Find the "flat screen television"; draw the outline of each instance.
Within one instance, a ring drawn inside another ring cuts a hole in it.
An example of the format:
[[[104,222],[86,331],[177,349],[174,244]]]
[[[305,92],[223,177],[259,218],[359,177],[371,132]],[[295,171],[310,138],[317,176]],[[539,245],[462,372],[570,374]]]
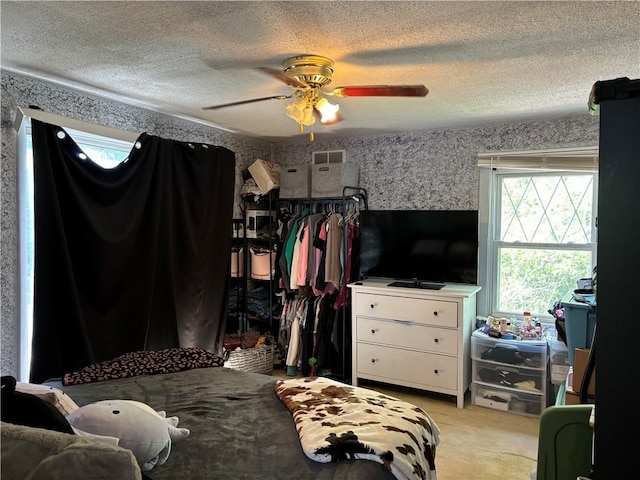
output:
[[[443,283],[477,284],[478,276],[478,212],[474,210],[362,210],[360,214],[360,272],[363,278],[377,277],[398,280],[397,286],[408,286],[440,289]]]

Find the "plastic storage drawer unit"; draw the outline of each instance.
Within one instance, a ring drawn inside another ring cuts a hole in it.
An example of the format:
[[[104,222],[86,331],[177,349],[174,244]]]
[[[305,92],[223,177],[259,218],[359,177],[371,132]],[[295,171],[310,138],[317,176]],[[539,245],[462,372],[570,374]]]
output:
[[[547,361],[547,340],[506,340],[489,337],[480,331],[472,333],[471,341],[472,367],[472,404],[506,412],[532,416],[540,415],[546,405]]]

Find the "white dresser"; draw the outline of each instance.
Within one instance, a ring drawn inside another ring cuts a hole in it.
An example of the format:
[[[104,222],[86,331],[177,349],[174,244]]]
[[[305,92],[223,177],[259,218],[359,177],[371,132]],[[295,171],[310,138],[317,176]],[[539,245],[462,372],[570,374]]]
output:
[[[377,279],[369,279],[348,285],[352,290],[352,383],[357,386],[358,379],[366,379],[457,396],[458,408],[464,408],[464,396],[471,383],[471,369],[470,338],[475,325],[476,307],[476,293],[480,290],[480,286],[449,284],[438,290],[387,286],[391,280]]]

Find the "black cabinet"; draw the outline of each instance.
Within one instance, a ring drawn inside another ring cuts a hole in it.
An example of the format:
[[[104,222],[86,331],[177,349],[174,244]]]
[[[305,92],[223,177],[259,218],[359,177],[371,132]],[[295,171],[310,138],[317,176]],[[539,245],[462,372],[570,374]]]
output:
[[[638,310],[634,301],[638,295],[637,277],[640,269],[640,81],[623,78],[596,83],[592,91],[595,103],[599,105],[600,114],[597,273],[596,293],[598,316],[594,345],[596,356],[595,446],[595,478],[611,479],[628,477],[630,472],[637,471],[637,459],[626,446],[637,445],[637,429],[640,420],[634,391],[640,376],[636,353],[637,341]]]

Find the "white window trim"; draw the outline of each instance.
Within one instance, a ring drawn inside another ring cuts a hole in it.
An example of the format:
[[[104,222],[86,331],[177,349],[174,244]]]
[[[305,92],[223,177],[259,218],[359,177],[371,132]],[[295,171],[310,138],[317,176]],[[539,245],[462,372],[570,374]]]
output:
[[[35,119],[47,123],[70,129],[88,134],[129,143],[133,143],[137,141],[140,133],[108,127],[58,115],[35,109],[22,107],[18,107],[14,124],[14,128],[18,133],[22,129],[25,119]]]

